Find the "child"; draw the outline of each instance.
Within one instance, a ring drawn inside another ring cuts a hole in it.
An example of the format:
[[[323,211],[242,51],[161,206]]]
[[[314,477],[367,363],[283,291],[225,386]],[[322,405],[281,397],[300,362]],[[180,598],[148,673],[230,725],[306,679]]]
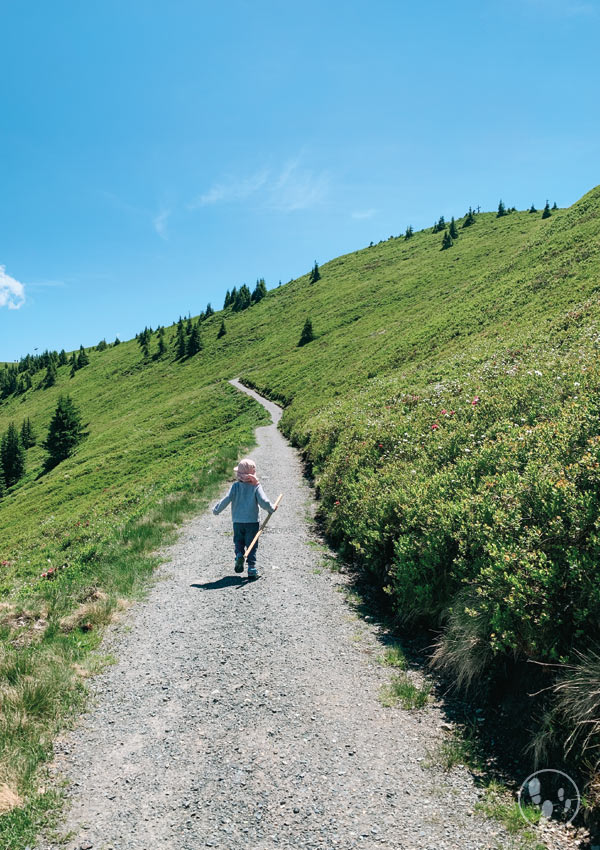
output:
[[[246,547],[250,545],[259,528],[259,506],[272,513],[277,509],[267,498],[256,476],[256,465],[252,459],[242,459],[234,470],[237,479],[232,485],[227,495],[213,507],[213,514],[218,515],[230,502],[232,509],[233,533],[235,552],[235,573],[243,573],[244,565],[244,554]],[[258,574],[256,567],[256,559],[257,543],[248,556],[248,578],[256,578]]]

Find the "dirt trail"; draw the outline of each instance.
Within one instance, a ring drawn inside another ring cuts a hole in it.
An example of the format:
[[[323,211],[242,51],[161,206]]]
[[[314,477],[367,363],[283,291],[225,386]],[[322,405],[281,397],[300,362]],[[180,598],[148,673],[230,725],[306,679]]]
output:
[[[311,540],[308,520],[314,503],[297,455],[273,425],[257,429],[258,447],[252,452],[266,493],[273,500],[281,490],[285,499],[260,541],[258,564],[263,577],[252,583],[234,573],[229,511],[215,518],[209,510],[184,527],[146,600],[131,607],[124,623],[108,631],[103,647],[120,659],[92,682],[93,705],[74,730],[57,743],[56,773],[69,776],[70,807],[65,828],[74,832],[66,848],[176,848],[180,850],[203,848],[270,850],[277,848],[387,848],[395,850],[476,850],[511,846],[498,825],[473,812],[479,793],[468,773],[460,768],[446,774],[426,761],[444,720],[435,705],[417,713],[382,707],[377,695],[391,673],[376,660],[381,650],[375,626],[356,619],[337,590],[345,579],[320,568],[321,553]],[[281,410],[261,399],[277,422]]]

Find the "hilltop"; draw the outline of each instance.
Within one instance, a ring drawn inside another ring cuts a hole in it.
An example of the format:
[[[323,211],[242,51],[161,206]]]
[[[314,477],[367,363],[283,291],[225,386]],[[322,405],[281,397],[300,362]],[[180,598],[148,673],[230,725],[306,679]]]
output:
[[[147,358],[136,340],[88,352],[89,364],[70,375],[69,365],[58,366],[55,386],[43,389],[44,371],[33,374],[32,386],[0,403],[0,433],[29,417],[39,441],[27,451],[26,475],[0,500],[0,589],[5,599],[3,676],[13,680],[9,716],[23,718],[17,743],[3,742],[6,779],[25,791],[61,717],[80,689],[72,668],[98,640],[95,624],[108,619],[121,596],[137,592],[154,564],[145,555],[221,481],[265,414],[226,383],[234,375],[285,406],[282,429],[303,452],[315,478],[323,527],[347,559],[386,595],[398,621],[440,629],[437,662],[465,683],[501,669],[508,659],[562,662],[590,649],[600,637],[600,584],[597,579],[598,470],[600,461],[599,393],[600,187],[544,220],[539,212],[479,213],[470,227],[457,218],[458,238],[442,251],[442,234],[427,230],[391,239],[325,263],[315,283],[307,275],[271,291],[247,309],[219,311],[199,323],[202,350],[190,358],[176,359],[176,326],[166,328],[167,353],[157,358],[157,335],[151,333]],[[82,413],[87,434],[72,457],[44,474],[41,442],[60,394],[69,393]],[[26,694],[15,671],[44,670],[44,699],[22,711]],[[554,727],[573,726],[577,688],[570,703],[555,704]],[[302,347],[297,344],[306,318],[311,318],[316,338]],[[53,580],[39,578],[44,571],[66,564]],[[26,742],[39,741],[32,757]]]

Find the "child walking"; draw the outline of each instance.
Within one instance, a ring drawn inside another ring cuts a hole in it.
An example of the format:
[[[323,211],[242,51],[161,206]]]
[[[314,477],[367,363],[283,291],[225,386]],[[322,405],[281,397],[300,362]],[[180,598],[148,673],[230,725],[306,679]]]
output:
[[[256,476],[256,466],[253,460],[245,458],[234,469],[236,476],[236,481],[232,484],[228,494],[213,507],[213,514],[218,515],[227,505],[231,503],[233,527],[233,536],[235,551],[235,573],[243,572],[245,550],[250,544],[259,529],[259,506],[271,513],[277,510],[277,505],[273,505],[266,496]],[[256,560],[257,542],[248,556],[248,578],[257,578]]]

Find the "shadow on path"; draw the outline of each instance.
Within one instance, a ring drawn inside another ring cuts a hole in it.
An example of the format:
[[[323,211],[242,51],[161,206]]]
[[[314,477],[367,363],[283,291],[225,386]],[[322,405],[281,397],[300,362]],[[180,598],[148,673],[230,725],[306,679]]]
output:
[[[253,582],[255,580],[250,580],[247,576],[237,575],[236,576],[228,575],[217,580],[204,583],[194,583],[189,586],[205,590],[215,590],[224,589],[230,587],[240,587]]]

